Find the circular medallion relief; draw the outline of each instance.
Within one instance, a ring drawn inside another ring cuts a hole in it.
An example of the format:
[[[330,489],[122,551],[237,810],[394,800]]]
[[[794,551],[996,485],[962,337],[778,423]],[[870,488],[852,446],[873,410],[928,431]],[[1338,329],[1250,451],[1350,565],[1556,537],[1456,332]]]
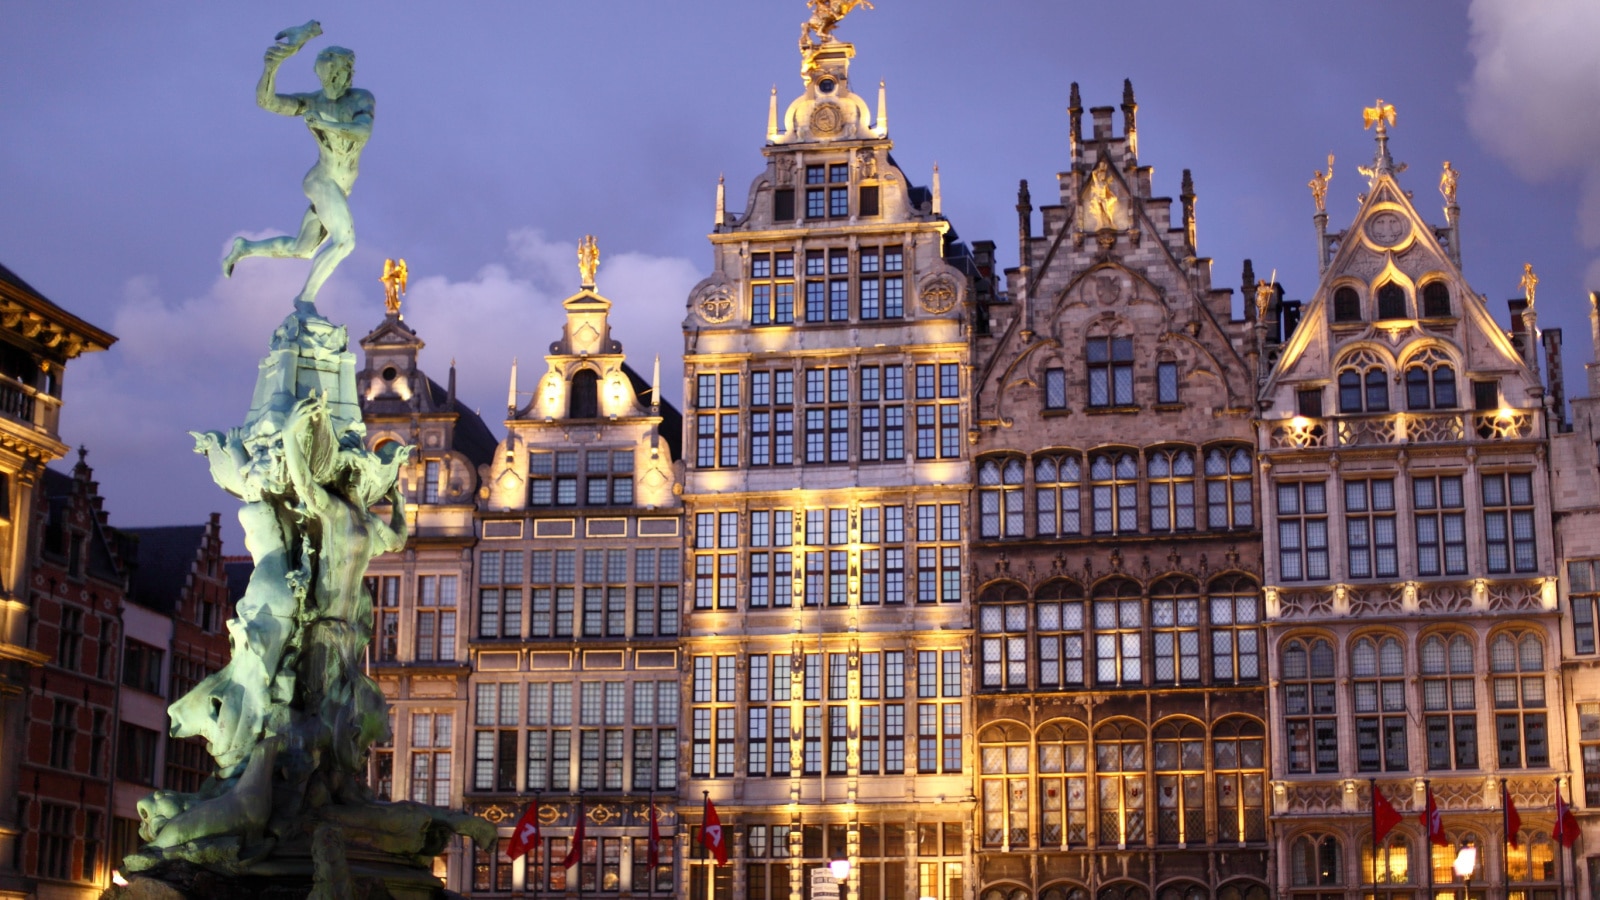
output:
[[[823,103],[817,105],[813,110],[810,117],[810,127],[813,132],[819,135],[832,135],[837,133],[841,130],[843,122],[843,115],[839,106],[834,103]]]
[[[700,316],[707,322],[713,324],[721,324],[730,320],[734,312],[734,302],[730,289],[725,285],[716,285],[704,291],[697,305]]]
[[[954,280],[945,275],[937,275],[922,283],[919,290],[920,304],[925,311],[934,314],[942,314],[951,310],[959,299],[959,289]]]
[[[1381,246],[1389,247],[1397,245],[1409,235],[1410,229],[1409,225],[1398,213],[1384,212],[1373,217],[1366,225],[1366,234],[1375,243]]]

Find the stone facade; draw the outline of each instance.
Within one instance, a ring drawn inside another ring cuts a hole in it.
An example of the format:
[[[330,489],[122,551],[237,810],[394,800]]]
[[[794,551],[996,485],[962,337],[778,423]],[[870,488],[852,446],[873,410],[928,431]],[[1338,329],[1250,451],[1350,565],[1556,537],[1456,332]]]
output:
[[[1403,897],[1429,883],[1449,884],[1456,846],[1476,844],[1482,873],[1509,873],[1511,896],[1551,896],[1559,884],[1550,841],[1551,782],[1569,768],[1560,669],[1561,648],[1546,432],[1549,417],[1534,344],[1516,339],[1537,331],[1531,305],[1508,334],[1461,275],[1453,191],[1447,195],[1447,225],[1429,225],[1401,185],[1381,117],[1361,209],[1344,231],[1329,234],[1324,213],[1314,218],[1322,249],[1320,282],[1292,333],[1273,314],[1275,295],[1267,284],[1257,294],[1256,350],[1270,366],[1260,394],[1259,456],[1263,504],[1269,658],[1274,890],[1310,894],[1350,887]],[[1430,783],[1451,847],[1434,847],[1430,874],[1418,820]],[[1373,784],[1405,816],[1373,857],[1371,819]],[[1503,859],[1500,839],[1502,786],[1522,812],[1522,846]]]
[[[1070,166],[1059,176],[1060,201],[1042,207],[1038,234],[1026,181],[1018,197],[1020,267],[1006,272],[1008,291],[987,309],[974,348],[973,431],[976,482],[971,561],[977,584],[977,894],[986,900],[1205,896],[1263,898],[1269,853],[1265,805],[1265,663],[1261,638],[1259,505],[1253,478],[1253,362],[1243,355],[1251,326],[1231,317],[1231,291],[1210,287],[1210,260],[1197,256],[1194,187],[1184,171],[1180,206],[1153,194],[1153,172],[1137,162],[1137,109],[1131,86],[1124,86],[1122,132],[1114,133],[1112,106],[1091,109],[1092,131],[1085,136],[1077,84],[1070,100]]]
[[[886,900],[915,895],[951,900],[966,896],[973,859],[970,602],[973,589],[965,551],[970,513],[967,393],[972,380],[968,323],[977,288],[975,261],[941,213],[936,172],[932,191],[916,186],[892,158],[883,88],[879,87],[875,114],[850,79],[854,46],[833,40],[806,54],[802,93],[780,117],[773,92],[763,170],[752,180],[742,212],[727,212],[719,185],[710,275],[691,292],[685,324],[686,606],[682,672],[685,686],[682,855],[696,845],[703,795],[716,804],[733,865],[715,869],[697,852],[677,890],[681,896],[716,896],[779,898],[809,896],[811,876],[835,857],[851,858],[850,896]]]

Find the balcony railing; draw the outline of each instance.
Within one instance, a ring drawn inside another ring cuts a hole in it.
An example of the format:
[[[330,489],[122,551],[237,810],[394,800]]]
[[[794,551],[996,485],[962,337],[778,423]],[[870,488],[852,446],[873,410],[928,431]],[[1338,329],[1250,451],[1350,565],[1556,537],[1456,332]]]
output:
[[[1269,422],[1269,449],[1339,448],[1407,444],[1429,444],[1515,440],[1531,437],[1538,432],[1539,411],[1502,409],[1490,411],[1454,412],[1398,412],[1322,418],[1294,417]]]
[[[9,377],[0,375],[0,415],[42,429],[54,438],[58,429],[60,401],[54,397],[40,392]]]

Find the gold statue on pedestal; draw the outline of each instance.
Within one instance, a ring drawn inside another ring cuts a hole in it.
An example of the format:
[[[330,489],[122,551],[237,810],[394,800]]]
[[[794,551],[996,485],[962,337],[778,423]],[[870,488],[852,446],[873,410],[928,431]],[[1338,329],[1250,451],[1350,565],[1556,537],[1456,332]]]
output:
[[[807,0],[811,13],[809,20],[803,25],[799,45],[802,54],[808,54],[825,44],[834,42],[833,31],[841,20],[860,5],[870,9],[874,8],[870,0]]]
[[[392,259],[385,259],[383,274],[379,278],[384,285],[386,310],[389,315],[398,315],[401,307],[401,299],[407,291],[408,281],[408,268],[404,258],[398,260]]]
[[[577,251],[580,272],[583,287],[593,288],[595,284],[595,275],[599,262],[599,253],[596,238],[592,235],[587,235],[579,242]]]
[[[1446,201],[1447,208],[1457,206],[1457,185],[1459,172],[1452,167],[1448,160],[1444,162],[1439,184],[1439,189]]]
[[[1528,307],[1531,311],[1535,306],[1535,296],[1539,279],[1533,270],[1531,263],[1525,263],[1523,275],[1518,285],[1524,290]]]
[[[1390,126],[1394,126],[1396,119],[1396,110],[1392,104],[1386,104],[1380,97],[1373,107],[1363,108],[1363,114],[1364,130],[1370,128],[1376,123],[1380,132],[1384,130],[1385,123]]]
[[[1325,214],[1325,201],[1328,185],[1333,176],[1334,154],[1330,153],[1327,158],[1327,172],[1315,171],[1313,178],[1307,183],[1311,190],[1318,215]]]

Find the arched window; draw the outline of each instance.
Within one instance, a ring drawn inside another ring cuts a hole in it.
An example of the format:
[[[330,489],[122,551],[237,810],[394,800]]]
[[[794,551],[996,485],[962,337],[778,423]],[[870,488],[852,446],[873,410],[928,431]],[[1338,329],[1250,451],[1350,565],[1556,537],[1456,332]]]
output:
[[[1094,749],[1096,760],[1099,834],[1101,842],[1118,844],[1119,848],[1144,843],[1146,824],[1145,728],[1136,722],[1123,721],[1104,724],[1095,730]]]
[[[1191,530],[1195,529],[1194,453],[1187,449],[1163,449],[1150,452],[1147,463],[1152,531],[1168,531]]]
[[[1217,900],[1268,900],[1269,895],[1264,885],[1256,883],[1240,883],[1236,882],[1222,886],[1217,893]]]
[[[1430,348],[1415,356],[1409,363],[1405,374],[1407,405],[1408,410],[1453,409],[1458,406],[1455,374],[1447,356],[1435,348]]]
[[[1261,619],[1259,590],[1255,582],[1245,576],[1229,575],[1214,579],[1208,587],[1208,596],[1213,665],[1213,683],[1224,684],[1260,681],[1261,668],[1259,648]]]
[[[1248,528],[1253,526],[1253,475],[1252,456],[1248,448],[1214,448],[1206,452],[1205,468],[1208,516],[1207,524],[1210,529]]]
[[[1406,306],[1406,297],[1404,289],[1391,281],[1379,287],[1377,294],[1379,320],[1408,318]]]
[[[985,848],[1025,849],[1031,846],[1029,832],[1029,758],[1031,750],[1028,731],[1020,725],[1012,723],[990,725],[979,735],[983,821],[982,843]]]
[[[1423,317],[1449,317],[1452,313],[1450,289],[1444,281],[1436,280],[1425,285],[1422,290],[1423,312]]]
[[[1162,888],[1158,894],[1158,900],[1209,900],[1209,893],[1203,886],[1196,884],[1185,884],[1183,885],[1169,885]]]
[[[1087,731],[1082,725],[1068,721],[1058,721],[1043,725],[1038,732],[1038,757],[1040,820],[1040,847],[1047,848],[1074,845],[1081,847],[1087,842],[1088,809],[1086,775],[1088,746]]]
[[[1199,683],[1201,677],[1200,654],[1200,611],[1199,584],[1187,578],[1166,578],[1152,587],[1150,604],[1152,631],[1154,679],[1157,684]]]
[[[1405,698],[1405,667],[1403,647],[1397,638],[1390,636],[1361,637],[1351,647],[1352,698],[1355,715],[1357,762],[1360,772],[1405,771],[1409,768],[1407,753],[1407,722]]]
[[[1346,285],[1335,290],[1333,300],[1334,322],[1354,322],[1363,320],[1360,298],[1356,290]]]
[[[1375,861],[1369,834],[1362,842],[1360,875],[1363,882],[1376,876],[1378,885],[1406,885],[1412,883],[1411,873],[1412,853],[1410,839],[1402,832],[1392,831],[1379,848]]]
[[[1516,846],[1506,846],[1506,878],[1511,884],[1510,895],[1515,898],[1519,893],[1525,898],[1537,898],[1551,892],[1534,889],[1522,891],[1516,890],[1520,884],[1535,889],[1539,884],[1558,881],[1560,877],[1556,862],[1555,845],[1546,832],[1523,829]]]
[[[595,418],[599,415],[598,392],[599,377],[593,370],[583,369],[574,374],[571,380],[568,417],[577,419]]]
[[[1149,894],[1142,886],[1131,884],[1116,884],[1102,888],[1097,895],[1097,900],[1147,900]]]
[[[1343,861],[1341,845],[1335,837],[1328,835],[1304,835],[1295,839],[1291,849],[1291,884],[1296,887],[1309,886],[1337,886],[1343,883]]]
[[[1261,722],[1238,716],[1222,719],[1212,728],[1212,746],[1216,779],[1216,800],[1219,843],[1265,841],[1265,803],[1264,728]]]
[[[1088,406],[1093,407],[1128,406],[1133,404],[1133,338],[1105,336],[1088,338],[1086,345],[1086,357],[1088,377]]]
[[[979,598],[979,619],[982,665],[980,672],[981,687],[994,689],[1027,687],[1027,619],[1029,613],[1026,590],[1016,583],[1002,583],[985,588]]]
[[[1199,723],[1188,720],[1177,720],[1159,724],[1155,730],[1154,757],[1157,797],[1157,842],[1162,844],[1205,843],[1205,730]]]
[[[1478,860],[1475,874],[1478,880],[1486,882],[1485,857],[1487,844],[1481,835],[1468,831],[1458,833],[1452,832],[1446,835],[1446,844],[1429,844],[1431,851],[1432,880],[1434,885],[1459,884],[1463,882],[1454,869],[1454,862],[1461,847],[1471,842],[1478,848]],[[1455,895],[1464,899],[1464,893]]]
[[[1095,586],[1093,606],[1095,647],[1096,685],[1137,686],[1143,684],[1142,667],[1143,603],[1139,586],[1129,579],[1112,579]]]
[[[1474,769],[1478,768],[1478,740],[1476,713],[1473,647],[1466,636],[1433,634],[1423,638],[1419,647],[1419,667],[1421,672],[1428,766],[1429,770]]]
[[[1039,647],[1038,676],[1040,690],[1082,686],[1085,682],[1084,651],[1085,612],[1082,589],[1075,583],[1058,578],[1040,587],[1034,600]]]
[[[1495,727],[1499,767],[1503,769],[1542,768],[1549,765],[1543,643],[1533,633],[1502,631],[1490,641],[1489,656],[1495,712]]]
[[[982,900],[1030,900],[1031,896],[1027,890],[1020,888],[992,888],[982,893]]]
[[[1093,531],[1097,534],[1131,533],[1137,531],[1137,465],[1132,454],[1123,452],[1118,454],[1104,453],[1092,456],[1090,471],[1093,512]]]
[[[1285,645],[1282,657],[1282,677],[1288,766],[1290,773],[1332,773],[1338,769],[1337,732],[1333,646],[1327,639],[1292,639]]]
[[[1041,900],[1088,900],[1087,891],[1080,887],[1069,887],[1057,886],[1046,889],[1041,895]]]
[[[989,457],[980,462],[978,474],[980,523],[980,536],[984,538],[1019,537],[1024,536],[1024,514],[1023,499],[1024,465],[1021,457]]]
[[[1038,537],[1076,535],[1082,533],[1081,510],[1081,460],[1076,454],[1053,454],[1037,457],[1035,464],[1036,529]]]
[[[1387,372],[1376,355],[1366,350],[1356,350],[1339,363],[1338,385],[1339,389],[1339,409],[1341,413],[1379,412],[1388,411],[1390,407],[1389,400]]]

